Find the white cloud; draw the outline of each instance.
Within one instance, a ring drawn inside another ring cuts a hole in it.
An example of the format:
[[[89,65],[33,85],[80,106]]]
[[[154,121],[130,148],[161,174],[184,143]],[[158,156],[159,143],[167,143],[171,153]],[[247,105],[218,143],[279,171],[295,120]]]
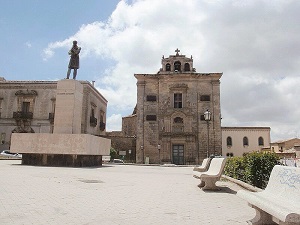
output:
[[[58,48],[66,48],[71,46],[69,46],[70,44],[75,39],[72,37],[69,38],[61,42],[59,41],[52,43],[50,43],[46,49],[44,49],[42,56],[43,56],[43,60],[46,61],[50,58],[54,56],[55,52],[54,50]]]
[[[27,48],[31,48],[32,46],[32,45],[29,41],[25,43],[25,45]]]
[[[112,114],[111,116],[107,117],[106,124],[107,124],[106,131],[119,131],[121,130],[122,120],[122,115],[120,114]]]
[[[106,73],[99,76],[97,82],[99,90],[108,100],[112,113],[125,115],[131,113],[136,101],[136,89],[134,73],[156,73],[159,69],[162,55],[174,54],[174,50],[178,47],[182,54],[193,55],[194,65],[198,72],[224,72],[221,82],[221,89],[223,125],[230,126],[271,126],[273,140],[286,138],[299,131],[300,125],[297,121],[300,116],[300,112],[297,108],[299,92],[296,86],[299,82],[298,73],[300,66],[300,47],[299,43],[300,35],[299,16],[300,2],[295,0],[259,1],[261,0],[243,1],[173,0],[171,5],[169,0],[138,0],[130,2],[124,0],[119,3],[109,19],[105,22],[97,21],[93,23],[82,25],[78,32],[62,41],[50,43],[44,51],[44,60],[48,59],[54,55],[56,48],[70,48],[72,42],[75,38],[82,48],[82,57],[96,56],[100,58],[107,58],[115,61],[115,65],[106,69]]]

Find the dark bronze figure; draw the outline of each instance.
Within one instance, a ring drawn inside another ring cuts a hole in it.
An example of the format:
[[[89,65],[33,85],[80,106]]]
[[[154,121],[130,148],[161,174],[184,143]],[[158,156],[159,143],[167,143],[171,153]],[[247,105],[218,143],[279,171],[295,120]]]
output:
[[[77,40],[73,41],[73,45],[69,52],[68,53],[70,56],[71,57],[69,62],[67,76],[67,78],[68,80],[71,72],[71,69],[73,69],[73,78],[75,81],[77,73],[77,69],[79,69],[79,54],[81,50],[81,48],[77,46]]]

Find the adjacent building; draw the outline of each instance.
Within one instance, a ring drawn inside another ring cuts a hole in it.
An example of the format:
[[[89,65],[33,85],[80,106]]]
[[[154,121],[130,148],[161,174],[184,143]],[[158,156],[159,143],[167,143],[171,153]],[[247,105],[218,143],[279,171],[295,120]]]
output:
[[[242,156],[243,154],[255,151],[260,151],[265,148],[269,148],[270,144],[270,127],[222,127],[222,156]]]
[[[53,133],[56,97],[57,81],[10,81],[0,78],[0,150],[9,149],[11,133]],[[102,96],[92,84],[86,81],[80,81],[83,85],[83,98],[82,117],[77,119],[81,120],[81,134],[105,135],[105,131],[107,100]]]
[[[300,139],[298,138],[291,138],[293,139],[281,140],[276,142],[272,142],[270,145],[270,151],[274,152],[282,157],[290,158],[294,158],[295,157],[300,158]]]

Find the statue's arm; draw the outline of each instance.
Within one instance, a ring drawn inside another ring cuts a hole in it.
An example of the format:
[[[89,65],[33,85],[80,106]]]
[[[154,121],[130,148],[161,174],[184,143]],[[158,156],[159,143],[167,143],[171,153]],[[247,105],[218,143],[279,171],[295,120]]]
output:
[[[80,53],[81,49],[80,47],[77,49],[73,49],[72,47],[71,51],[70,49],[68,53],[70,55],[78,55]]]
[[[74,51],[76,55],[77,53],[77,56],[80,52],[81,50],[80,46],[78,49]]]

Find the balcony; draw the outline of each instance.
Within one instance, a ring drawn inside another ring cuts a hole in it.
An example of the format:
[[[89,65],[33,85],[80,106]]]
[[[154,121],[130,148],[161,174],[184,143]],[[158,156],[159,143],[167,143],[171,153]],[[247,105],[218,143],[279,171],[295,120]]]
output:
[[[55,123],[54,122],[54,115],[55,117],[54,113],[49,113],[49,118],[48,118],[51,124]]]
[[[33,119],[33,114],[32,112],[28,112],[16,111],[18,112],[13,112],[13,118],[17,120],[24,120]]]
[[[96,127],[97,125],[97,118],[93,117],[90,117],[90,126],[92,127]]]
[[[104,122],[100,122],[100,130],[103,131],[105,130],[106,124]]]

